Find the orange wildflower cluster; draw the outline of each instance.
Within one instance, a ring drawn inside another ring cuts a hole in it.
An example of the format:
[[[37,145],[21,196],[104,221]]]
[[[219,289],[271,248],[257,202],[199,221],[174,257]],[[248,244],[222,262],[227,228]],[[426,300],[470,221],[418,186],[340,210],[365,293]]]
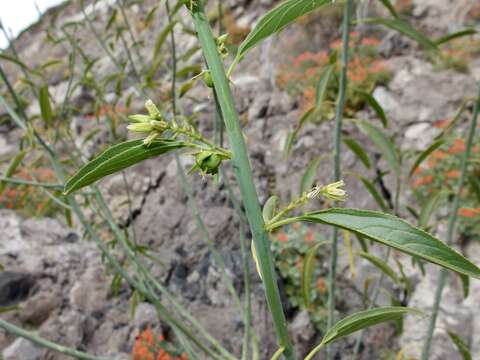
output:
[[[425,175],[415,180],[413,184],[414,187],[419,187],[424,185],[431,184],[433,181],[433,175]]]
[[[151,328],[147,328],[138,336],[132,350],[132,360],[188,360],[188,357],[185,353],[180,356],[173,356],[169,354],[163,349],[161,348],[160,343],[165,340],[163,336],[159,336],[157,340]]]
[[[452,120],[453,119],[447,118],[446,119],[442,119],[436,120],[433,124],[433,125],[435,128],[444,129],[448,127],[451,124]]]
[[[463,153],[466,149],[466,145],[464,140],[460,138],[457,139],[456,138],[452,146],[449,147],[448,152],[450,154],[456,154]]]
[[[295,95],[302,97],[302,108],[307,109],[311,108],[315,102],[316,92],[316,86],[322,73],[330,60],[330,54],[340,51],[342,44],[342,38],[334,41],[329,45],[329,49],[317,52],[307,51],[291,59],[290,63],[282,67],[279,72],[277,78],[277,86],[282,89],[285,89]],[[349,79],[358,87],[366,91],[370,91],[378,82],[382,82],[389,78],[389,70],[384,61],[375,59],[376,48],[380,42],[378,39],[371,37],[360,38],[358,33],[352,31],[349,45],[351,49],[355,48],[352,54],[348,70]],[[363,102],[352,100],[347,103],[347,107],[351,110],[355,110],[363,106]],[[333,97],[335,84],[331,83],[332,90],[331,94],[327,93],[327,100],[333,101]],[[336,67],[338,72],[340,66],[340,60],[337,59]],[[356,96],[349,96],[350,100]]]
[[[24,185],[16,185],[10,186],[0,195],[0,207],[4,207],[8,209],[24,209],[27,204],[30,206],[34,205],[36,212],[41,212],[49,202],[49,198],[41,193],[40,191],[32,186]],[[46,182],[44,183],[54,182],[56,178],[52,169],[44,168],[39,168],[37,169],[32,169],[31,172],[34,176],[32,176],[24,170],[18,171],[15,175],[16,178],[29,181],[37,180],[39,182]]]
[[[316,285],[317,289],[321,295],[327,293],[327,287],[326,282],[324,278],[321,277],[317,279]]]
[[[463,217],[474,218],[480,216],[480,208],[469,208],[463,207],[459,209],[458,214],[459,215]]]
[[[284,243],[288,242],[288,237],[285,232],[282,231],[278,233],[277,238],[279,242]]]

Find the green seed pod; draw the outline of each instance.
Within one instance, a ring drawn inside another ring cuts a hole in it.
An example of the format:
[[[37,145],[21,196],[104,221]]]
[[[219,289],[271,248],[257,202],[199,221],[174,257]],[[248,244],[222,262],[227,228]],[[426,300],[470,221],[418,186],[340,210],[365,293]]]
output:
[[[203,173],[214,175],[218,173],[218,169],[222,161],[223,160],[221,156],[211,151],[202,151],[196,155],[196,167],[200,169]]]
[[[210,71],[205,71],[203,74],[203,79],[206,86],[210,88],[214,88],[214,85],[212,77]]]

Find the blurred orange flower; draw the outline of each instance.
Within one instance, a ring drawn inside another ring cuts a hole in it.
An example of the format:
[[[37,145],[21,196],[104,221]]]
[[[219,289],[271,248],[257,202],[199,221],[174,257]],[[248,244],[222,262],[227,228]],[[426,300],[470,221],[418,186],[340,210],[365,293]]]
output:
[[[459,215],[465,217],[473,218],[480,215],[480,208],[460,208],[458,212]]]

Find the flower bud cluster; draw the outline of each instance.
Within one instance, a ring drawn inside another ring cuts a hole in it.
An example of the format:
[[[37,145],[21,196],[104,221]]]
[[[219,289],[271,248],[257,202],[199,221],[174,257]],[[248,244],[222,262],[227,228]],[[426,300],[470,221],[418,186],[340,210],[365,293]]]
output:
[[[191,171],[199,170],[202,174],[209,174],[213,175],[217,174],[221,162],[231,158],[230,152],[217,147],[206,139],[189,123],[183,120],[179,123],[175,118],[170,121],[166,121],[154,103],[150,99],[144,104],[149,115],[141,114],[131,115],[128,118],[131,123],[126,128],[133,132],[147,134],[143,143],[147,146],[168,131],[169,138],[174,139],[181,135],[187,141],[189,146],[200,150],[192,154],[195,158],[195,164]]]

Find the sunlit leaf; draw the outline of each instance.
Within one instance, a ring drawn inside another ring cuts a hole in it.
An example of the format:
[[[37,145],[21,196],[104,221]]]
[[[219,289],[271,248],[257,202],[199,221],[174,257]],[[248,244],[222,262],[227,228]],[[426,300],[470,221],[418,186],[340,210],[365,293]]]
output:
[[[421,209],[418,219],[418,226],[423,229],[427,228],[431,217],[437,206],[443,194],[442,192],[438,192],[431,195],[430,195],[428,199],[424,202],[424,204]]]
[[[150,145],[144,145],[143,140],[136,140],[124,142],[111,147],[81,168],[80,170],[65,183],[64,194],[67,195],[79,189],[89,185],[106,176],[112,174],[136,164],[149,158],[177,149],[188,146],[184,143],[165,139],[153,141]]]
[[[428,148],[421,152],[416,159],[409,173],[409,177],[411,177],[415,171],[421,164],[430,154],[441,146],[445,143],[445,139],[439,139],[431,144]]]
[[[438,39],[434,42],[438,45],[440,45],[450,41],[454,39],[466,36],[469,36],[477,34],[476,30],[472,28],[470,28],[451,33]]]
[[[345,137],[341,138],[345,144],[369,170],[371,166],[370,160],[368,156],[361,145],[358,142],[351,138]]]
[[[358,122],[362,129],[374,144],[379,152],[387,161],[397,177],[399,177],[401,172],[401,165],[399,157],[394,145],[392,141],[378,128],[365,121]]]
[[[429,38],[424,34],[412,27],[412,25],[405,21],[398,19],[376,18],[371,19],[367,19],[362,21],[371,24],[376,24],[385,26],[402,34],[412,39],[417,42],[426,49],[432,51],[437,52],[438,50],[436,43]]]
[[[333,73],[334,75],[335,65],[327,65],[323,71],[317,84],[316,91],[316,98],[315,105],[317,109],[321,107],[322,104],[325,99],[330,81],[332,78]]]
[[[49,96],[48,86],[47,85],[43,86],[39,89],[39,103],[42,116],[43,119],[48,126],[52,126],[52,109]]]
[[[326,224],[347,230],[403,252],[441,266],[459,273],[480,279],[480,269],[473,263],[456,251],[430,234],[411,225],[398,217],[388,214],[365,210],[332,208],[304,214],[304,215],[290,219],[290,221],[305,221]]]
[[[380,1],[387,9],[393,17],[397,18],[399,17],[394,7],[390,1],[388,0],[380,0]]]
[[[461,355],[463,359],[464,360],[472,360],[472,357],[470,351],[468,347],[462,339],[456,334],[453,332],[449,331],[447,332],[450,338],[457,348]]]
[[[12,159],[3,176],[7,178],[11,177],[16,171],[19,165],[20,165],[27,153],[25,150],[22,150]],[[0,181],[0,196],[3,192],[7,184],[5,181]]]
[[[363,177],[360,176],[359,178],[366,188],[370,193],[377,204],[380,208],[380,209],[384,211],[388,211],[388,207],[385,203],[384,199],[383,198],[377,190],[374,184],[367,179]]]
[[[355,88],[355,92],[356,92],[362,96],[368,104],[375,112],[378,117],[381,121],[383,126],[386,127],[388,126],[388,121],[384,110],[378,101],[369,93],[361,89],[357,88]]]
[[[326,245],[331,242],[326,241],[318,243],[309,249],[306,254],[303,262],[301,282],[301,287],[304,303],[308,307],[310,304],[310,297],[311,287],[313,275],[316,256],[318,250],[322,245]]]
[[[346,317],[339,321],[329,329],[327,331],[321,343],[309,354],[305,358],[305,360],[311,360],[322,347],[338,339],[349,335],[357,331],[385,322],[399,319],[400,318],[407,313],[421,314],[421,312],[413,308],[401,307],[384,307],[380,308],[371,309],[355,313]]]
[[[321,160],[321,157],[317,157],[310,162],[301,180],[300,189],[300,197],[303,193],[307,192],[312,189],[316,179]]]
[[[236,56],[234,63],[238,63],[248,51],[256,46],[262,41],[272,35],[279,32],[296,20],[307,13],[327,4],[331,3],[331,0],[286,0],[271,10],[259,19],[258,23],[239,47]]]
[[[382,259],[378,257],[368,253],[364,252],[361,252],[357,254],[365,259],[382,271],[396,283],[400,283],[400,279],[393,269]]]
[[[264,222],[267,223],[273,218],[277,209],[278,200],[279,200],[277,196],[271,196],[266,202],[264,206],[262,211]]]

